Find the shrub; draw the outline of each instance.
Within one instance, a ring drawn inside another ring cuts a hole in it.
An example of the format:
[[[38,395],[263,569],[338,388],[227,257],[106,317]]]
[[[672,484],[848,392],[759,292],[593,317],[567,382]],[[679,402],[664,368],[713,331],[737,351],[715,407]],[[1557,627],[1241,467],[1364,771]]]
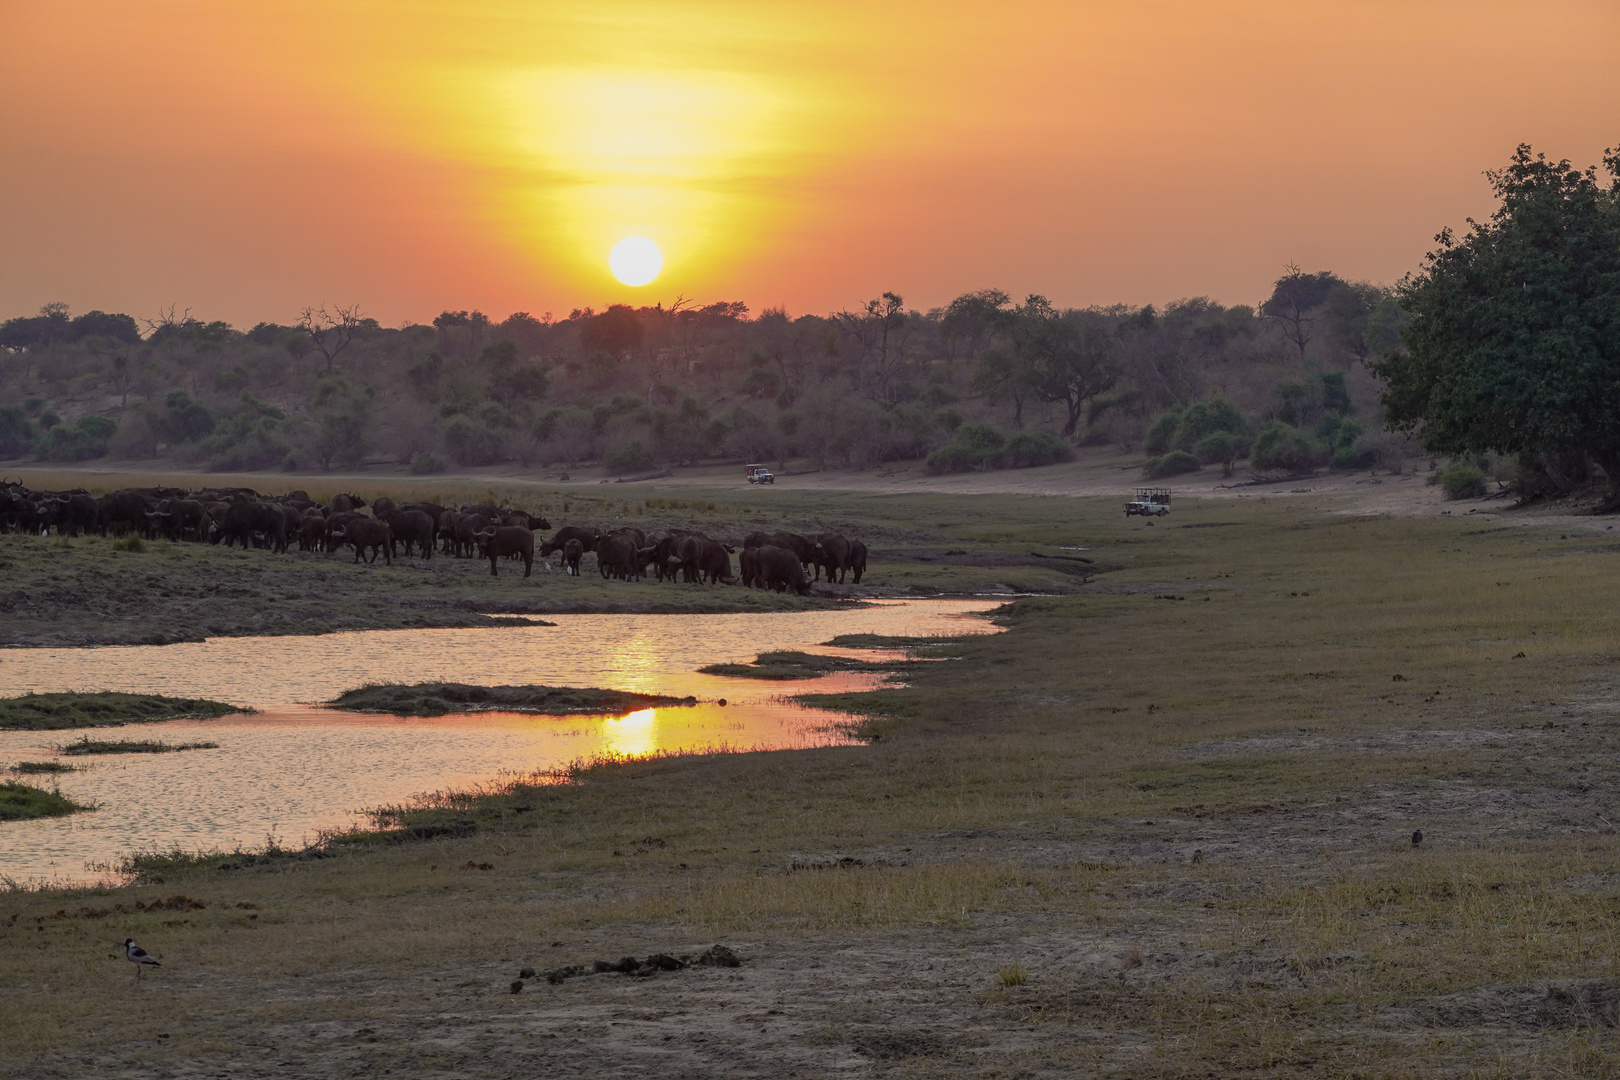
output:
[[[654,464],[653,456],[640,440],[634,440],[629,443],[609,451],[604,457],[604,463],[610,469],[621,472],[642,471],[652,468]]]
[[[961,472],[992,467],[999,464],[1001,453],[1007,441],[1004,435],[991,425],[970,423],[958,427],[947,444],[928,456],[926,462],[928,470],[934,474]]]
[[[1178,404],[1166,409],[1148,428],[1143,438],[1143,448],[1150,454],[1161,454],[1172,448],[1185,408]]]
[[[1234,403],[1222,395],[1214,394],[1193,403],[1184,410],[1174,432],[1172,446],[1176,449],[1196,453],[1196,444],[1204,438],[1215,433],[1224,432],[1240,438],[1246,437],[1249,429],[1244,416]]]
[[[1191,454],[1184,451],[1175,450],[1162,456],[1149,459],[1144,466],[1144,474],[1151,478],[1161,478],[1198,471],[1200,467],[1198,460]]]
[[[413,474],[420,475],[438,473],[444,471],[445,465],[442,459],[432,452],[420,451],[412,455],[409,464],[409,471]]]
[[[167,395],[163,413],[154,416],[149,422],[153,430],[162,440],[175,444],[200,441],[214,432],[218,419],[204,404],[194,401],[185,390],[174,390]]]
[[[21,457],[29,451],[33,444],[35,436],[35,430],[33,422],[27,418],[22,409],[15,406],[0,407],[0,458]]]
[[[111,546],[113,550],[134,553],[141,553],[146,551],[146,545],[139,535],[131,534],[123,538],[115,540]]]
[[[1277,421],[1255,439],[1249,455],[1250,464],[1256,471],[1296,473],[1306,473],[1313,469],[1323,454],[1321,450],[1306,434],[1281,421]]]
[[[1232,476],[1235,462],[1247,452],[1245,441],[1235,434],[1225,431],[1219,431],[1203,436],[1194,446],[1192,452],[1200,464],[1209,465],[1218,464],[1222,466],[1224,476]]]
[[[1351,470],[1374,467],[1378,459],[1377,447],[1366,439],[1364,427],[1355,421],[1344,419],[1337,424],[1329,444],[1330,454],[1330,468],[1341,470]]]
[[[81,418],[72,425],[59,424],[52,427],[40,441],[38,455],[41,460],[60,461],[81,461],[106,455],[109,441],[118,428],[116,422],[106,416],[88,415]]]
[[[1006,442],[1001,457],[1007,468],[1019,468],[1039,466],[1070,460],[1073,455],[1070,447],[1056,435],[1046,430],[1019,432]]]
[[[455,415],[445,421],[442,430],[445,448],[453,459],[462,466],[470,466],[490,464],[502,460],[504,456],[504,441],[499,431],[492,429],[476,419],[463,415]]]
[[[286,416],[280,410],[256,399],[244,391],[240,396],[233,412],[219,418],[207,443],[210,456],[208,468],[215,471],[264,469],[281,464],[291,450],[283,439]]]
[[[1483,471],[1474,465],[1454,461],[1438,473],[1438,483],[1448,499],[1453,500],[1484,497],[1487,492],[1486,477]]]

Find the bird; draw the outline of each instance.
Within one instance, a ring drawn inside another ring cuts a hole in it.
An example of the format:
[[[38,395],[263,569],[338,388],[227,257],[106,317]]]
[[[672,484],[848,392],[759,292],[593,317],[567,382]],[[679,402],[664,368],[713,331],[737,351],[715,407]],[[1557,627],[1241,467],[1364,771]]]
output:
[[[1416,847],[1421,845],[1423,838],[1423,834],[1421,829],[1413,831],[1411,841],[1413,846]]]
[[[136,965],[137,978],[139,979],[143,965],[162,966],[143,949],[136,945],[132,939],[126,939],[124,944],[127,958],[130,962]]]

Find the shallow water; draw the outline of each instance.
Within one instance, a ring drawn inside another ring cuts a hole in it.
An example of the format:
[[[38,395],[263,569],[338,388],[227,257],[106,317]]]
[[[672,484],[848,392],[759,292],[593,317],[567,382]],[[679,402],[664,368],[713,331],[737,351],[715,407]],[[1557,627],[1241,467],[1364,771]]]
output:
[[[759,651],[801,649],[874,658],[873,652],[814,648],[820,642],[847,632],[915,636],[994,632],[996,628],[971,614],[993,609],[996,601],[893,601],[866,608],[796,613],[705,615],[557,615],[557,626],[355,632],[315,637],[228,638],[165,646],[11,650],[0,653],[0,696],[66,690],[111,690],[221,699],[263,710],[260,714],[126,727],[97,737],[219,742],[221,749],[72,759],[86,771],[29,780],[102,808],[60,819],[0,824],[0,875],[18,882],[83,882],[107,875],[91,869],[135,850],[258,846],[272,833],[289,845],[313,839],[318,831],[363,823],[357,812],[428,791],[472,786],[507,772],[525,773],[600,754],[638,755],[681,750],[795,748],[838,743],[837,715],[784,702],[779,695],[869,688],[882,677],[848,673],[786,683],[706,676],[694,669],[710,663],[751,661]],[[649,709],[617,717],[554,717],[501,714],[411,718],[332,712],[309,705],[368,682],[436,681],[605,687],[700,698],[698,706]],[[80,737],[78,732],[0,732],[0,762],[54,759],[56,746]]]

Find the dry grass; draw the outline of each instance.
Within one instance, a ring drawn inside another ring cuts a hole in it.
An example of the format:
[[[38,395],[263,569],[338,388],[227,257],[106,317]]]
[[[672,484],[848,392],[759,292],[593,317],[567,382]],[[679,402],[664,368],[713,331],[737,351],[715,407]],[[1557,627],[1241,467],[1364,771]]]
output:
[[[399,844],[358,836],[335,858],[277,859],[231,871],[170,868],[168,880],[115,894],[123,902],[184,892],[207,900],[206,910],[77,916],[112,899],[92,892],[11,895],[1,934],[19,992],[0,1002],[0,1055],[35,1074],[119,1050],[121,1039],[165,1023],[196,1060],[222,1060],[251,1043],[244,1030],[297,1031],[331,1018],[368,1026],[453,1008],[488,1016],[518,963],[636,953],[725,935],[789,957],[874,956],[874,968],[845,962],[822,997],[798,995],[815,974],[748,974],[833,1042],[860,1045],[861,1031],[932,1015],[951,1031],[906,1043],[908,1076],[1072,1068],[1140,1075],[1612,1075],[1614,1029],[1560,1021],[1529,1028],[1515,993],[1553,980],[1620,980],[1614,927],[1620,862],[1613,615],[1620,605],[1614,546],[1529,527],[1485,532],[1458,520],[1393,521],[1334,516],[1303,499],[1188,507],[1155,527],[1119,522],[1112,501],[889,499],[847,508],[966,544],[1083,546],[1124,566],[1080,595],[1019,600],[1006,614],[1009,633],[954,643],[949,663],[915,665],[909,687],[867,696],[881,740],[868,747],[594,764],[552,782],[398,809],[389,824],[471,820],[462,834]],[[108,994],[109,979],[130,977],[104,955],[127,935],[164,957],[164,995]],[[622,1007],[605,984],[544,1000],[584,1024]],[[1447,1021],[1456,994],[1479,995],[1479,1022]],[[178,1052],[141,1043],[133,1060],[161,1072]],[[397,1047],[449,1052],[395,1027]],[[1026,980],[1013,985],[997,973],[1013,955]],[[955,983],[926,973],[946,961],[965,973]],[[315,1056],[306,1072],[337,1071],[340,1058]],[[491,1036],[516,1055],[530,1035]]]

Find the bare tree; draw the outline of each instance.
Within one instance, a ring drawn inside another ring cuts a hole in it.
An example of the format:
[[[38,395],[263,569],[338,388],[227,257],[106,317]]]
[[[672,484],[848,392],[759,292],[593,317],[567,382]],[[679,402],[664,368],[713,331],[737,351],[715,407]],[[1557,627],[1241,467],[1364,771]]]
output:
[[[166,309],[160,307],[156,316],[151,318],[144,317],[140,320],[147,330],[149,339],[155,335],[165,337],[190,321],[189,308],[177,316],[177,305],[172,304]]]
[[[859,312],[841,311],[833,315],[833,320],[854,350],[860,390],[867,396],[878,401],[890,402],[900,376],[906,367],[913,328],[905,310],[902,296],[886,291],[880,298],[868,301]]]
[[[296,328],[307,336],[315,348],[326,359],[326,371],[328,375],[333,373],[336,358],[351,344],[365,322],[358,304],[346,308],[337,305],[329,312],[325,305],[304,308]]]
[[[1286,274],[1276,282],[1272,296],[1260,305],[1258,312],[1262,318],[1277,323],[1288,339],[1297,348],[1301,361],[1305,360],[1307,346],[1313,338],[1314,317],[1310,314],[1326,302],[1339,280],[1329,272],[1310,274],[1303,272],[1297,264],[1290,263],[1285,266]]]

